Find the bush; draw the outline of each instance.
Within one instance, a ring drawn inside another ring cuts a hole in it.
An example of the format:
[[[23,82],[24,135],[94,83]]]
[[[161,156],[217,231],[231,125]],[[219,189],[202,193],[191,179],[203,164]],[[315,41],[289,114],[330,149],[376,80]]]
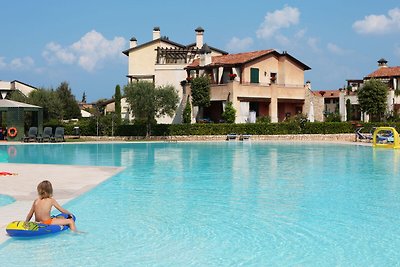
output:
[[[222,114],[222,119],[227,123],[233,123],[235,122],[236,114],[236,110],[233,106],[232,102],[227,102],[225,108],[224,112]]]
[[[190,124],[191,122],[191,107],[189,99],[188,100],[186,103],[183,113],[183,123]]]
[[[329,113],[331,114],[326,114],[325,117],[325,122],[341,122],[341,117],[339,113]]]
[[[263,117],[258,117],[256,121],[258,123],[271,123],[271,117],[269,116],[261,116]]]

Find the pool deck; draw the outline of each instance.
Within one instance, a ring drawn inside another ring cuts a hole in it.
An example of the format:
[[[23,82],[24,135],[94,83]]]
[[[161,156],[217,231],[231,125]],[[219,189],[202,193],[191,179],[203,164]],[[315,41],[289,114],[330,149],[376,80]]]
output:
[[[37,196],[36,186],[43,180],[48,180],[52,183],[54,192],[53,193],[54,198],[62,205],[93,188],[100,183],[106,180],[124,169],[123,167],[93,167],[64,165],[26,164],[0,163],[0,171],[5,172],[15,173],[15,175],[7,176],[0,176],[0,194],[11,196],[17,200],[11,204],[0,207],[0,244],[6,241],[9,237],[6,233],[5,229],[8,223],[17,220],[25,220],[26,216],[30,209],[33,201]]]

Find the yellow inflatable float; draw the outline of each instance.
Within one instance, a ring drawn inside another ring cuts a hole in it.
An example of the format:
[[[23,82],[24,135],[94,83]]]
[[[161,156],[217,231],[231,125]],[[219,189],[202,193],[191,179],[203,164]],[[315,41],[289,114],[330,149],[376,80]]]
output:
[[[373,147],[386,148],[390,148],[395,149],[400,148],[400,144],[399,135],[395,128],[391,127],[380,127],[376,128],[373,134]]]

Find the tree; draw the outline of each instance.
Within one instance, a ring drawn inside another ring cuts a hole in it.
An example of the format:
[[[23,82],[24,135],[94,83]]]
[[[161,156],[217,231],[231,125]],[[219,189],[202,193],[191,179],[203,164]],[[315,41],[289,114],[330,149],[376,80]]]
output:
[[[31,92],[29,95],[28,103],[35,105],[43,107],[43,117],[44,121],[49,121],[54,119],[58,119],[58,120],[62,118],[64,113],[64,109],[62,108],[63,104],[61,100],[55,91],[51,90],[42,89],[38,89]]]
[[[201,76],[193,79],[191,83],[191,89],[192,101],[193,105],[201,107],[208,107],[210,104],[210,82],[208,77],[206,76]]]
[[[376,120],[378,121],[382,118],[386,111],[386,103],[387,99],[388,89],[387,85],[382,82],[375,79],[371,79],[365,83],[363,87],[359,89],[357,93],[358,95],[358,99],[360,106],[361,110],[371,116],[372,121]]]
[[[156,87],[152,82],[140,81],[136,83],[131,83],[124,87],[124,91],[127,101],[130,105],[132,112],[135,117],[135,121],[143,121],[146,125],[146,137],[150,136],[151,132],[151,125],[156,123],[156,118],[166,115],[173,116],[179,101],[179,97],[174,87],[170,85]]]
[[[80,118],[81,114],[79,106],[76,100],[75,99],[74,95],[72,95],[71,90],[67,82],[62,82],[56,91],[58,96],[61,100],[62,106],[61,106],[64,111],[64,113],[62,119],[67,119]]]
[[[230,123],[234,123],[235,121],[236,114],[236,110],[233,106],[232,102],[227,102],[225,108],[224,112],[222,114],[222,118],[225,122]]]
[[[191,105],[189,100],[189,96],[188,99],[186,102],[186,103],[183,113],[183,123],[190,124],[191,122]]]
[[[352,108],[350,99],[347,99],[346,102],[346,110],[347,116],[346,121],[350,121],[351,120],[352,112]]]
[[[84,103],[86,103],[87,99],[86,101],[86,93],[84,92],[83,91],[82,100],[81,102]]]
[[[199,112],[197,116],[201,118],[203,111],[204,107],[206,107],[210,106],[210,84],[209,77],[202,75],[204,76],[197,77],[192,80],[191,84],[191,88],[192,104],[199,107]]]
[[[118,84],[115,89],[115,93],[114,97],[115,101],[115,110],[116,120],[116,124],[119,125],[121,124],[121,92],[120,87]]]

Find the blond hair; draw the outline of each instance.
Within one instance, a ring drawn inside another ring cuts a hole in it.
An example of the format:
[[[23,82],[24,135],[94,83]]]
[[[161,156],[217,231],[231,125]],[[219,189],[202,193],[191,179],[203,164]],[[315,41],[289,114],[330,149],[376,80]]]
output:
[[[39,195],[41,199],[48,198],[52,197],[53,191],[52,185],[50,181],[46,180],[45,180],[40,183],[39,183],[37,187],[38,195]]]

